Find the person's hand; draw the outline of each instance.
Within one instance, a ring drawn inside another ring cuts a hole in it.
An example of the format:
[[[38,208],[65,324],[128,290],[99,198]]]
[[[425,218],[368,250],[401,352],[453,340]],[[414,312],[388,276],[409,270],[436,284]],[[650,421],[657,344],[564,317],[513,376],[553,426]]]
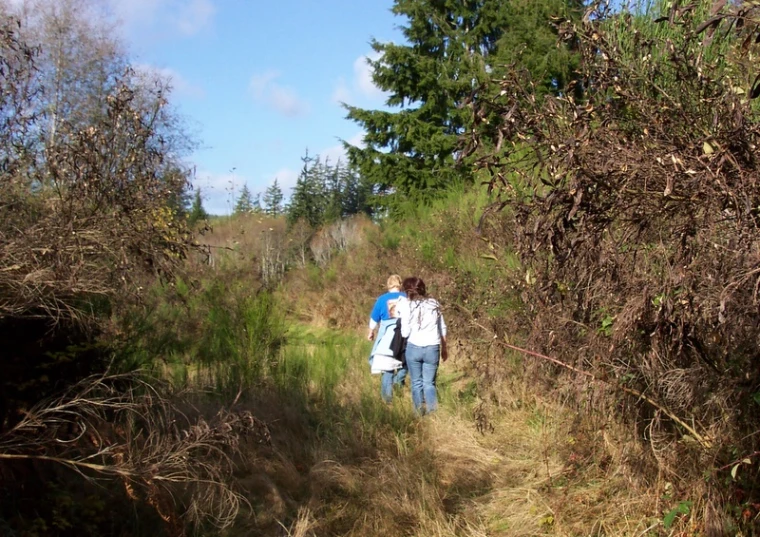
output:
[[[446,362],[448,358],[448,354],[447,347],[445,343],[446,342],[442,342],[440,352],[440,357],[442,362]]]
[[[373,341],[374,339],[374,331],[370,331],[367,337],[368,341]]]

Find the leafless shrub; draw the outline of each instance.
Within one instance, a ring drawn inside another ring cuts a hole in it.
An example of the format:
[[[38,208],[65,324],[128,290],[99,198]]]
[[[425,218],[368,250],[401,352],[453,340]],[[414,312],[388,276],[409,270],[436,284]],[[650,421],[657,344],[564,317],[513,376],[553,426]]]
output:
[[[45,90],[36,77],[35,56],[38,50],[28,47],[18,36],[17,21],[4,17],[0,22],[0,95],[0,115],[4,120],[0,136],[0,317],[42,316],[57,319],[86,315],[90,298],[138,293],[144,274],[168,273],[189,248],[188,234],[174,212],[188,175],[177,166],[169,146],[165,110],[167,104],[162,88],[136,88],[129,72],[115,82],[111,93],[99,96],[102,109],[93,111],[87,123],[57,114],[54,122],[47,121],[45,110],[37,106],[37,100],[43,98]],[[55,137],[46,131],[55,127]]]
[[[355,216],[350,218],[338,220],[327,225],[314,234],[310,241],[309,246],[316,263],[320,266],[324,266],[328,263],[335,253],[345,251],[351,247],[355,246],[363,240],[365,230],[368,223],[368,218],[361,216]]]
[[[313,229],[306,219],[300,218],[289,226],[288,233],[292,251],[297,265],[304,268],[311,259],[310,252],[314,253],[313,249],[310,248],[312,239],[315,234]]]
[[[480,155],[478,163],[491,174],[490,188],[515,207],[514,237],[526,267],[523,296],[532,309],[534,346],[561,358],[563,362],[645,395],[659,408],[639,402],[625,407],[647,431],[657,424],[658,437],[667,450],[656,449],[661,468],[679,468],[688,474],[708,460],[734,457],[725,449],[729,444],[747,453],[755,452],[758,426],[752,395],[760,390],[758,355],[760,311],[760,168],[757,158],[760,124],[755,98],[760,94],[760,80],[754,60],[759,52],[760,8],[753,2],[698,1],[686,4],[658,4],[663,11],[611,14],[605,2],[593,2],[582,22],[560,26],[560,35],[578,50],[582,58],[580,80],[584,97],[566,94],[537,99],[529,77],[515,68],[499,81],[499,92],[472,100],[477,126],[470,134],[463,155]],[[688,457],[672,443],[685,433],[679,422],[692,424],[702,440]]]
[[[261,232],[261,238],[259,246],[259,268],[262,281],[267,285],[272,285],[281,280],[288,266],[287,245],[287,234],[281,226],[267,229]]]
[[[175,528],[186,522],[197,523],[210,521],[219,527],[230,526],[245,499],[230,488],[232,468],[231,456],[235,454],[241,437],[248,436],[265,443],[269,442],[268,428],[249,412],[237,413],[221,410],[209,421],[180,412],[175,404],[150,384],[133,375],[112,375],[87,378],[56,399],[40,403],[28,411],[14,427],[0,436],[0,467],[12,468],[13,461],[34,460],[60,464],[74,471],[83,479],[109,478],[121,482],[129,499],[151,505],[166,523]]]

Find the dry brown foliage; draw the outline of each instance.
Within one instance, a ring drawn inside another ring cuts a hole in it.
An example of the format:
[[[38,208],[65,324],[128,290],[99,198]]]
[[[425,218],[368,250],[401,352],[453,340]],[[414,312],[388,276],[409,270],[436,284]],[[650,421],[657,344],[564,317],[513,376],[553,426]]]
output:
[[[324,268],[332,257],[339,253],[361,244],[364,239],[367,229],[373,225],[367,216],[361,215],[344,219],[328,224],[316,232],[309,242],[309,248],[317,265]]]
[[[499,82],[500,95],[482,99],[473,107],[479,126],[468,139],[470,152],[485,150],[478,163],[492,173],[489,187],[515,202],[514,240],[527,266],[523,297],[533,316],[532,342],[535,347],[607,382],[636,390],[657,404],[622,396],[599,398],[594,405],[604,413],[615,409],[635,418],[661,469],[673,479],[688,479],[736,458],[735,453],[756,453],[759,426],[752,397],[760,391],[758,360],[760,309],[760,170],[757,155],[760,133],[757,103],[760,77],[754,60],[760,52],[760,9],[754,2],[676,2],[657,22],[647,15],[611,15],[605,3],[593,3],[582,22],[561,27],[562,38],[576,47],[582,58],[580,81],[584,96],[562,95],[536,99],[530,79],[515,68]],[[690,434],[676,423],[688,422],[697,434]]]
[[[108,478],[121,483],[129,499],[152,506],[173,532],[189,523],[212,522],[221,528],[232,524],[244,499],[230,487],[233,465],[230,457],[236,454],[241,437],[252,438],[261,443],[269,442],[269,430],[249,412],[230,412],[222,409],[209,420],[181,412],[174,403],[155,388],[156,382],[149,384],[133,375],[107,375],[85,379],[54,400],[42,402],[29,410],[15,426],[0,436],[0,475],[13,476],[15,463],[33,461],[63,465],[88,480]]]
[[[34,61],[37,51],[21,42],[14,19],[0,20],[0,115],[3,119],[0,141],[0,318],[39,316],[57,319],[86,315],[92,298],[137,293],[143,275],[170,271],[175,262],[184,256],[188,243],[187,232],[171,207],[178,202],[186,182],[186,173],[174,165],[163,116],[167,102],[159,89],[153,94],[131,84],[129,72],[117,82],[111,94],[99,96],[101,105],[85,127],[56,115],[54,137],[47,132],[50,123],[45,111],[36,105],[46,90],[37,79]]]

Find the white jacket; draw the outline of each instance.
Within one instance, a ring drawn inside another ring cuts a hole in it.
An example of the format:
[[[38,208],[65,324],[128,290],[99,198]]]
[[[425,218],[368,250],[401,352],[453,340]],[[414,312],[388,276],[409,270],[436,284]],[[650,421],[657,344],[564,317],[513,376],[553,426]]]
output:
[[[441,310],[440,304],[434,298],[425,298],[420,300],[400,299],[397,307],[401,318],[401,336],[408,338],[407,343],[420,347],[440,345],[441,339],[446,337],[447,329]]]
[[[402,367],[402,363],[393,357],[393,352],[391,345],[395,335],[397,323],[397,318],[381,321],[376,340],[371,353],[370,363],[371,367],[371,374],[378,374],[387,371],[394,371]]]

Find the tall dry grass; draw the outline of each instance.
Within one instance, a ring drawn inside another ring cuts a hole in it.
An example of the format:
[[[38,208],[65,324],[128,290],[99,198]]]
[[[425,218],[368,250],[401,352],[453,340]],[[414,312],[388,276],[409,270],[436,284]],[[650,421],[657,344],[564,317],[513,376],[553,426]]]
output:
[[[249,454],[245,475],[239,476],[255,508],[238,528],[239,534],[336,535],[663,535],[662,515],[674,506],[657,495],[664,483],[643,481],[634,471],[641,446],[622,425],[599,415],[581,415],[544,393],[547,387],[526,375],[526,363],[493,344],[493,331],[515,325],[521,314],[509,283],[521,267],[509,252],[482,239],[477,226],[490,201],[475,193],[456,193],[436,206],[415,208],[415,215],[402,222],[383,222],[365,230],[367,239],[322,267],[309,266],[289,272],[278,294],[292,318],[311,327],[309,335],[297,337],[293,349],[286,345],[276,378],[280,394],[273,401],[271,392],[253,404],[274,427],[272,445]],[[419,421],[411,415],[408,393],[388,408],[380,403],[378,381],[369,377],[366,359],[369,344],[360,339],[372,301],[381,293],[388,273],[421,274],[444,304],[452,339],[452,358],[443,368],[439,387],[443,408],[435,415]]]
[[[577,535],[644,535],[647,528],[659,522],[648,517],[654,507],[651,498],[614,458],[636,455],[604,440],[612,434],[594,430],[592,438],[578,438],[574,412],[538,398],[524,399],[525,393],[504,393],[504,402],[512,401],[491,417],[492,430],[479,434],[470,415],[479,402],[467,393],[467,383],[453,365],[443,367],[441,378],[442,410],[424,419],[414,418],[408,393],[397,398],[391,408],[380,402],[377,379],[370,378],[365,358],[366,345],[356,336],[336,337],[325,331],[313,331],[291,351],[285,348],[278,395],[264,394],[250,402],[272,426],[272,444],[267,446],[250,446],[237,481],[253,506],[231,534],[236,535],[341,535],[488,536]],[[589,443],[597,443],[597,449],[588,448]],[[335,366],[338,376],[329,372]]]
[[[351,535],[475,536],[486,535],[665,535],[661,516],[673,507],[667,497],[658,502],[663,483],[642,481],[634,470],[640,446],[621,425],[603,416],[579,414],[548,394],[519,357],[505,353],[491,338],[495,330],[514,325],[520,313],[508,282],[520,265],[504,250],[482,239],[477,226],[489,201],[478,194],[459,193],[436,206],[420,208],[405,222],[385,222],[365,228],[365,239],[320,267],[311,264],[290,270],[277,291],[272,312],[286,312],[288,329],[277,352],[257,364],[255,379],[242,390],[225,390],[234,396],[232,411],[249,413],[265,424],[270,436],[264,443],[260,438],[242,438],[235,473],[236,489],[248,500],[228,535],[296,536]],[[438,413],[420,420],[414,417],[408,392],[397,397],[390,408],[381,403],[378,378],[370,376],[366,360],[370,344],[362,338],[368,312],[390,272],[422,275],[443,303],[451,333],[451,359],[442,367],[439,385],[442,407]],[[213,383],[202,381],[224,364],[222,348],[247,348],[235,319],[246,319],[244,293],[253,276],[246,268],[246,251],[239,258],[203,272],[213,285],[179,289],[183,313],[169,323],[158,323],[181,333],[190,328],[195,337],[176,348],[175,358],[208,351],[220,358],[218,363],[196,360],[200,372],[180,377],[187,387],[211,388]],[[198,346],[201,341],[214,341],[220,329],[226,346]],[[214,395],[198,405],[218,405],[220,400]],[[233,314],[219,323],[221,311]],[[227,230],[239,224],[229,220]]]

